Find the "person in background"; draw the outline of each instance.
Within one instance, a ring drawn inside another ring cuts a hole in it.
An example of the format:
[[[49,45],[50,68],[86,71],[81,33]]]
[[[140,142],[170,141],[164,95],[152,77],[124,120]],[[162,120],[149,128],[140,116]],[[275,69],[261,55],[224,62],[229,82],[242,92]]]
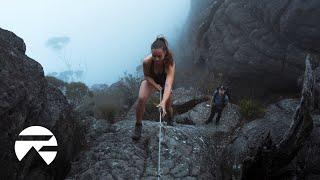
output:
[[[227,92],[226,93],[227,89],[222,85],[221,85],[214,91],[211,102],[211,112],[209,117],[205,122],[205,124],[208,124],[212,122],[213,118],[217,112],[217,116],[215,120],[215,123],[218,124],[221,117],[222,112],[224,108],[229,102],[229,98]]]

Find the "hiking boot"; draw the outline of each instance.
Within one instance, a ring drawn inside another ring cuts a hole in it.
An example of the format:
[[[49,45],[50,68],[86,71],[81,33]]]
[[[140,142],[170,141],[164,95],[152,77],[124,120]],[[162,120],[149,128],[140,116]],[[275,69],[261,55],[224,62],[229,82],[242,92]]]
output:
[[[142,130],[142,124],[135,124],[135,127],[134,132],[132,136],[132,139],[136,141],[140,139]]]

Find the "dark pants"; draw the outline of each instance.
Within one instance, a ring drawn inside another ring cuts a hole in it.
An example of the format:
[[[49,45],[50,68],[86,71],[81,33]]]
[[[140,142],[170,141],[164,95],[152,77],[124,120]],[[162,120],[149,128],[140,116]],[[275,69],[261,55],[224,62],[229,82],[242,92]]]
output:
[[[216,118],[216,123],[218,123],[221,117],[222,111],[223,111],[223,107],[220,107],[212,106],[210,115],[208,119],[209,122],[211,122],[216,113],[218,114]]]

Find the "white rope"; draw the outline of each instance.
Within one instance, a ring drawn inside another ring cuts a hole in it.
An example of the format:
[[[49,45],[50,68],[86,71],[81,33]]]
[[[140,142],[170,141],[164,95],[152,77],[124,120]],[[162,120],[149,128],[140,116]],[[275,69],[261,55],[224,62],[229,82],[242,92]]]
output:
[[[162,110],[160,105],[159,110],[159,115],[160,113],[159,120],[159,138],[158,153],[158,172],[157,174],[158,180],[160,180],[161,174],[161,164],[160,166],[161,160],[161,146],[162,132],[161,132],[163,124],[162,126],[162,112],[161,114]],[[161,104],[162,96],[162,88],[160,91],[160,102]]]

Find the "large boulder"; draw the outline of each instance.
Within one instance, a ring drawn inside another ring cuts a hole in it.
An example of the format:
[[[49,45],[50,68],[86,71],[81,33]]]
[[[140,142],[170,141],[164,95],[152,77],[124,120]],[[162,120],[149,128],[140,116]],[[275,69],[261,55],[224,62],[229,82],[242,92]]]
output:
[[[314,131],[313,127],[314,121],[318,122],[319,116],[311,114],[312,110],[314,81],[314,77],[310,62],[310,55],[306,60],[306,68],[304,76],[304,81],[300,100],[289,99],[281,101],[268,107],[264,117],[245,124],[236,131],[229,144],[221,152],[221,156],[226,158],[220,159],[218,167],[220,171],[216,171],[221,179],[228,179],[232,178],[239,179],[297,179],[315,176],[319,170],[317,167],[311,167],[312,163],[306,162],[309,157],[307,156],[302,157],[301,154],[305,154],[306,149],[311,152],[319,152],[319,146],[308,146],[308,141],[317,142],[317,138],[312,136]],[[302,168],[300,162],[293,162],[297,156],[307,165]],[[296,166],[289,167],[291,161]],[[293,168],[295,172],[291,172]]]
[[[0,28],[0,120],[0,139],[1,145],[0,152],[3,162],[11,162],[9,163],[1,163],[0,168],[0,179],[62,179],[68,171],[72,157],[79,151],[83,137],[83,132],[78,124],[77,115],[73,113],[72,109],[63,95],[60,90],[48,84],[44,76],[43,68],[39,63],[25,55],[26,47],[22,39],[18,37],[13,33]],[[31,151],[20,163],[14,153],[14,144],[18,137],[18,135],[24,128],[35,125],[44,126],[53,132],[57,139],[58,145],[58,152],[56,158],[48,167],[35,151]]]
[[[275,104],[270,105],[266,110],[265,115],[263,118],[255,120],[245,124],[234,134],[232,138],[232,142],[222,151],[220,156],[226,157],[223,159],[219,159],[222,161],[221,166],[217,166],[225,171],[216,171],[220,174],[217,176],[223,179],[234,176],[240,179],[238,171],[243,170],[243,163],[245,163],[246,159],[253,158],[256,152],[265,139],[269,134],[271,136],[272,142],[278,143],[289,127],[291,122],[293,112],[298,104],[298,100],[294,99],[287,99],[279,102]]]
[[[259,161],[259,164],[252,167],[248,168],[248,164],[256,161],[257,157],[267,159],[273,156],[278,157],[275,155],[270,156],[268,153],[271,151],[268,146],[271,144],[279,144],[289,129],[292,122],[293,115],[299,103],[299,99],[286,99],[267,107],[264,117],[245,124],[234,133],[230,138],[231,139],[228,143],[224,144],[225,148],[222,150],[217,152],[216,147],[210,147],[216,151],[218,157],[225,157],[223,158],[213,158],[217,163],[218,161],[216,168],[211,171],[217,175],[217,179],[227,179],[234,176],[237,179],[245,178],[246,179],[259,179],[263,178],[282,179],[294,178],[298,177],[304,179],[315,179],[319,178],[320,167],[318,166],[319,156],[316,154],[320,152],[319,146],[317,145],[320,140],[319,135],[319,125],[320,119],[319,115],[313,115],[314,128],[309,131],[310,135],[303,144],[293,151],[287,152],[294,154],[286,165],[282,166],[275,170],[271,168],[269,170],[269,177],[258,167],[266,165],[275,166],[279,165],[281,161],[286,158],[285,156],[280,156],[284,159],[278,158],[276,158],[276,161]]]
[[[293,93],[299,91],[296,87],[296,78],[303,73],[305,51],[319,53],[320,43],[319,45],[320,27],[317,18],[320,14],[320,2],[316,0],[307,1],[301,0],[296,0],[292,1],[288,0],[279,1],[275,0],[211,0],[200,2],[195,0],[191,2],[190,20],[185,26],[186,32],[182,37],[177,53],[179,63],[181,69],[177,73],[188,71],[198,71],[198,73],[194,72],[188,77],[181,75],[179,82],[181,83],[191,78],[191,83],[197,82],[194,79],[204,78],[205,75],[213,72],[216,75],[221,75],[224,82],[232,87],[234,95],[243,95],[263,97],[275,93]],[[186,66],[187,70],[183,70]]]

